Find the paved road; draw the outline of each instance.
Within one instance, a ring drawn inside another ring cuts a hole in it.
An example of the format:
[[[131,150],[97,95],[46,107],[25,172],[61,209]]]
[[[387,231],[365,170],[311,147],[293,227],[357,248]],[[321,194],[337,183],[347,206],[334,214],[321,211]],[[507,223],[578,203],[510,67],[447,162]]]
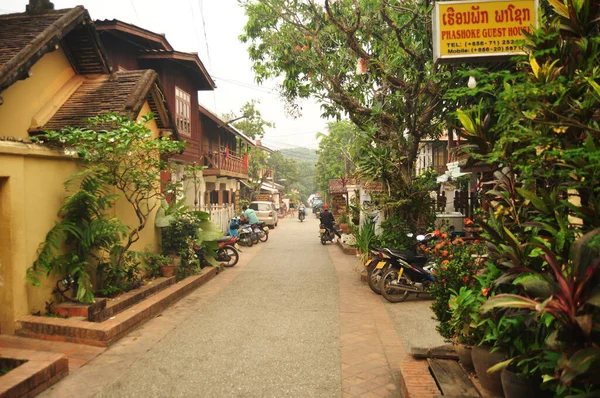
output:
[[[398,374],[407,348],[414,346],[433,346],[441,342],[434,329],[428,300],[419,299],[391,305],[360,282],[356,258],[344,254],[334,245],[323,246],[318,242],[318,221],[310,215],[304,223],[285,218],[271,235],[268,242],[244,250],[239,265],[223,273],[115,344],[103,353],[42,394],[41,398],[132,397],[326,397],[401,397],[401,389]]]
[[[192,396],[213,397],[252,397],[263,396],[326,397],[339,396],[341,375],[339,349],[338,289],[336,274],[326,248],[318,244],[315,219],[311,218],[306,223],[286,222],[275,231],[243,272],[207,304],[204,310],[193,314],[124,373],[118,381],[97,396],[102,397],[188,397]]]

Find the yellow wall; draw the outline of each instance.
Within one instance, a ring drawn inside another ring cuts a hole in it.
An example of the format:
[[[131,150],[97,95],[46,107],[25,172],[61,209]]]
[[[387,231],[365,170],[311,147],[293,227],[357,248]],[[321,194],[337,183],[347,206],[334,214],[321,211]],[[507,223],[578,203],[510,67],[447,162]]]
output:
[[[154,225],[156,212],[160,204],[159,200],[154,201],[157,205],[149,218],[145,227],[140,233],[140,239],[132,246],[132,250],[143,251],[146,249],[157,248],[159,244],[159,230]],[[124,198],[120,198],[117,202],[115,207],[116,215],[127,225],[138,225],[138,220],[131,204]],[[147,126],[153,133],[153,137],[158,137],[159,131],[158,126],[154,120],[148,123]],[[141,121],[142,116],[152,112],[147,102],[145,103],[138,116],[138,120]]]
[[[64,182],[74,173],[82,169],[79,162],[56,151],[21,143],[0,141],[0,333],[13,333],[16,325],[15,320],[32,312],[45,311],[45,302],[51,299],[56,277],[41,278],[42,287],[35,287],[27,283],[25,277],[26,271],[33,263],[37,257],[37,249],[47,233],[58,219],[57,213],[68,193],[65,189]],[[146,227],[142,232],[140,241],[134,245],[133,250],[142,250],[148,246],[158,247],[159,232],[154,226],[154,213],[149,219]],[[128,203],[121,198],[115,207],[114,214],[128,225],[136,225],[134,212]],[[147,126],[158,136],[158,129],[154,121]],[[151,108],[146,104],[141,114],[147,114]],[[0,135],[7,135],[4,130],[0,130]],[[4,118],[0,118],[0,124],[5,122]],[[19,121],[12,121],[17,126]]]
[[[78,162],[65,157],[57,157],[55,152],[48,150],[44,152],[50,157],[26,156],[28,144],[0,143],[0,179],[3,183],[0,188],[0,201],[2,208],[0,212],[2,229],[0,251],[1,266],[0,271],[5,286],[0,286],[0,333],[12,333],[15,326],[15,319],[30,312],[44,310],[45,302],[49,301],[55,278],[42,279],[42,285],[39,289],[29,285],[25,279],[26,271],[37,257],[37,249],[56,220],[56,215],[66,195],[63,183],[70,175],[78,170]],[[8,154],[5,150],[8,145],[21,148],[22,154],[14,153]]]
[[[45,55],[31,68],[32,74],[30,78],[18,81],[2,92],[3,103],[0,107],[0,136],[5,136],[21,138],[29,138],[28,131],[33,117],[75,74],[75,73],[61,48]]]

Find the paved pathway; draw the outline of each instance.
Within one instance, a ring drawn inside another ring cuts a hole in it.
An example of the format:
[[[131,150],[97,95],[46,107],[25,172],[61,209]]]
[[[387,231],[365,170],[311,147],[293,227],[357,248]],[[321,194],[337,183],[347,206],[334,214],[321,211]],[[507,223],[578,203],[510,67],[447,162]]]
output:
[[[405,356],[402,341],[383,300],[362,283],[355,269],[358,259],[346,255],[335,245],[322,246],[318,241],[317,222],[313,216],[303,223],[289,219],[282,220],[267,242],[251,248],[245,248],[239,265],[224,272],[139,329],[122,339],[103,353],[43,394],[42,397],[298,397],[397,397],[401,396],[400,367]]]

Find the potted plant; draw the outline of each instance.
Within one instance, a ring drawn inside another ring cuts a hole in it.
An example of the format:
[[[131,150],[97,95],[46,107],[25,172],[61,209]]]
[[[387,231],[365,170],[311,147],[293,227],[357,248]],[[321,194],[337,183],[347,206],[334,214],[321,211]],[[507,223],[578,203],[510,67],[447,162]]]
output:
[[[169,277],[174,275],[176,267],[171,264],[172,260],[168,257],[160,254],[150,253],[145,258],[144,265],[148,272],[148,276],[153,277],[157,277],[162,275],[164,277]]]
[[[453,335],[451,340],[461,363],[468,368],[472,368],[473,364],[471,355],[472,347],[482,340],[481,331],[477,327],[479,309],[481,305],[485,300],[478,287],[469,288],[468,286],[462,286],[458,292],[450,288],[452,294],[448,303],[451,315],[449,322],[450,328]]]
[[[347,214],[344,212],[340,214],[338,221],[339,226],[342,233],[348,233],[349,229],[349,220]]]

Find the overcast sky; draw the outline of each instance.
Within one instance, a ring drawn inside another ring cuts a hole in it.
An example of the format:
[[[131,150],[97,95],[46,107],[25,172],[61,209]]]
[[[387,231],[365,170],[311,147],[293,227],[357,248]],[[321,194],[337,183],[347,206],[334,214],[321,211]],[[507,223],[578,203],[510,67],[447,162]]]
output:
[[[302,116],[295,119],[286,115],[283,103],[277,93],[275,81],[266,82],[260,86],[256,85],[245,45],[238,40],[246,20],[243,10],[238,5],[236,0],[53,0],[56,9],[67,8],[82,5],[86,7],[93,19],[118,19],[158,33],[165,33],[168,40],[177,51],[198,52],[202,61],[217,84],[217,88],[212,92],[201,92],[199,96],[200,103],[219,114],[239,110],[244,103],[253,99],[260,100],[259,108],[264,118],[275,123],[276,127],[268,131],[262,142],[275,149],[299,146],[313,148],[317,147],[316,133],[325,130],[326,121],[320,118],[320,107],[316,102],[306,101],[302,103]],[[29,0],[0,0],[0,13],[23,12]]]

